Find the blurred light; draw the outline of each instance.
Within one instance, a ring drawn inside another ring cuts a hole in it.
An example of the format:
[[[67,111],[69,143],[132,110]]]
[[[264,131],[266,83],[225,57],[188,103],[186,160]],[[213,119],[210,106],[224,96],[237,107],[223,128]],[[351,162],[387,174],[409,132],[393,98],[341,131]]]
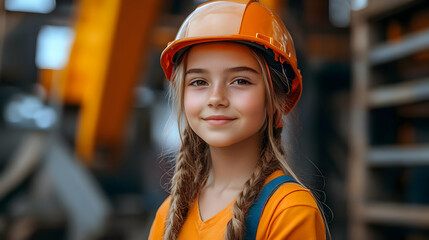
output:
[[[56,1],[54,0],[5,0],[5,9],[9,11],[29,12],[36,13],[48,13],[54,10],[56,5]]]
[[[20,121],[21,119],[21,117],[18,111],[19,103],[15,102],[11,102],[7,107],[5,113],[5,117],[6,121],[12,123],[16,123]]]
[[[50,127],[55,123],[56,119],[56,115],[53,109],[45,107],[35,112],[33,117],[36,125],[39,128],[46,129]]]
[[[158,101],[154,101],[150,116],[152,125],[151,130],[151,136],[154,142],[163,149],[163,152],[168,152],[177,150],[180,146],[180,135],[176,121],[177,117],[172,110],[165,98],[159,98]]]
[[[23,118],[30,119],[33,117],[35,111],[41,107],[42,107],[42,105],[40,101],[36,98],[30,97],[26,98],[24,98],[19,106],[18,110],[20,114]]]
[[[363,9],[367,6],[368,3],[367,0],[352,0],[352,5],[351,7],[353,11],[357,11]]]
[[[56,69],[56,70],[64,68],[68,61],[72,43],[74,38],[74,33],[72,29],[68,27],[58,26],[44,26],[40,31],[37,39],[36,60],[36,64],[39,69]]]
[[[332,24],[337,27],[346,27],[349,25],[350,21],[350,0],[329,0],[329,17]]]
[[[7,104],[5,110],[4,115],[6,123],[16,127],[38,129],[46,129],[50,128],[54,125],[57,120],[57,115],[55,111],[50,107],[45,106],[40,99],[34,96],[28,95],[21,95],[21,94],[13,97],[11,101]]]

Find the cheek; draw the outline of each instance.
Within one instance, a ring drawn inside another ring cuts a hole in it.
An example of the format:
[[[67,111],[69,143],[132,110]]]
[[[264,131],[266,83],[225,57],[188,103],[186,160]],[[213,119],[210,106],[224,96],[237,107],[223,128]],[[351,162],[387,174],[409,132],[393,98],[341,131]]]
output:
[[[189,120],[187,121],[192,121],[192,117],[198,116],[200,110],[200,106],[201,100],[198,95],[192,92],[185,91],[184,96],[184,109],[186,117]]]
[[[265,108],[265,92],[263,91],[258,91],[247,94],[243,96],[241,96],[238,102],[240,106],[242,113],[247,115],[250,116],[250,120],[254,121],[255,123],[260,121],[264,122],[266,109]]]

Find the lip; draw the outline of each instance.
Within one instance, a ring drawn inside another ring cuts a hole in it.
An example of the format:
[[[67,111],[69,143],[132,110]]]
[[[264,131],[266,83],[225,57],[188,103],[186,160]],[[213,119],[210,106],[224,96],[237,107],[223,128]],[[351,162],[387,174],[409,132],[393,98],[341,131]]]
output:
[[[227,124],[235,120],[237,118],[227,117],[229,116],[217,115],[213,115],[202,119],[211,125],[213,125],[218,126]]]

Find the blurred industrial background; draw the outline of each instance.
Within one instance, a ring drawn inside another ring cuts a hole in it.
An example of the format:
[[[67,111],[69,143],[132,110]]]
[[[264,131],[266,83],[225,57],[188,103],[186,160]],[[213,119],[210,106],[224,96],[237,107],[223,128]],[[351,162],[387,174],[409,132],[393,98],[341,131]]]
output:
[[[173,39],[182,21],[202,0],[0,0],[0,239],[83,240],[117,239],[122,240],[146,239],[156,210],[168,194],[166,190],[171,171],[170,154],[178,145],[178,132],[169,121],[171,111],[166,96],[168,86],[159,63],[160,51]],[[259,0],[281,15],[293,37],[303,78],[303,95],[298,107],[287,120],[285,144],[289,159],[298,173],[324,204],[324,209],[333,239],[368,240],[374,239],[415,240],[429,239],[429,0]]]

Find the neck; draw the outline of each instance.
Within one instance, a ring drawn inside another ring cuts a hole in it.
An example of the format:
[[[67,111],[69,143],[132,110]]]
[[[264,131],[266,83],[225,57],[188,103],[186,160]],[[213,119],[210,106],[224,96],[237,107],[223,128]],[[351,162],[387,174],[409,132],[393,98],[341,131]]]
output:
[[[261,143],[261,134],[258,133],[248,139],[233,145],[225,147],[216,147],[210,146],[211,163],[211,170],[206,186],[212,187],[218,189],[242,189],[244,184],[251,176],[255,168],[257,163],[260,159]]]

